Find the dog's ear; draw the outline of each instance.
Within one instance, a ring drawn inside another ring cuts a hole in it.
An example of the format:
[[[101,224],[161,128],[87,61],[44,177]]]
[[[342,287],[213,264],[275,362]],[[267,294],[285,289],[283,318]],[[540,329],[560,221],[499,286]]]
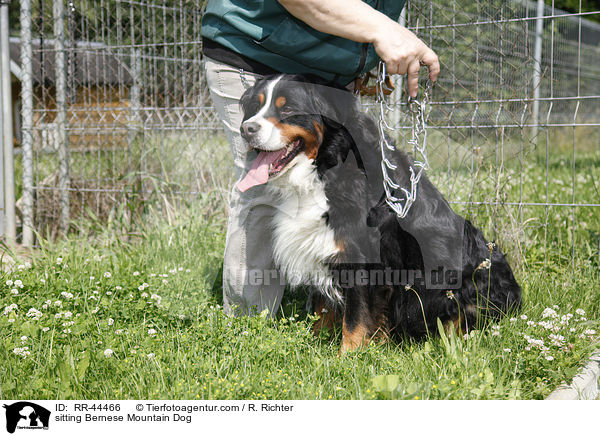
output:
[[[358,107],[358,101],[356,96],[348,90],[335,87],[309,83],[307,85],[307,92],[314,107],[314,113],[341,125],[347,125],[351,120],[356,119]]]

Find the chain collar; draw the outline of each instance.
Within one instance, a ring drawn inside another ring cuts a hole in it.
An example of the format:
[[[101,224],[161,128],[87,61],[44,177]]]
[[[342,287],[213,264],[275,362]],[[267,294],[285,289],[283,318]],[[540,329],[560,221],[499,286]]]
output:
[[[395,211],[399,218],[405,218],[417,197],[417,189],[419,181],[424,171],[430,168],[427,155],[427,122],[431,109],[430,100],[432,85],[431,80],[427,80],[424,96],[421,100],[409,96],[408,103],[408,111],[411,115],[412,125],[411,138],[407,141],[411,146],[415,159],[413,165],[409,168],[411,185],[408,189],[395,183],[390,176],[389,171],[393,171],[398,167],[390,162],[386,156],[386,150],[392,151],[396,150],[395,146],[389,143],[385,134],[386,130],[396,130],[386,122],[386,115],[391,109],[386,100],[384,91],[386,87],[386,70],[385,63],[381,61],[378,66],[376,103],[378,107],[378,124],[381,155],[382,159],[381,163],[383,178],[383,186],[385,191],[387,204]],[[397,189],[401,192],[396,193]]]

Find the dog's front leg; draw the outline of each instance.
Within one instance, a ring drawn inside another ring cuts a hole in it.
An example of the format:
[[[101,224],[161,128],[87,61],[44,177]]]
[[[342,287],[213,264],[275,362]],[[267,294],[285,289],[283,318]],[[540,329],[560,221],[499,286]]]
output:
[[[373,333],[367,299],[368,288],[364,287],[356,287],[346,292],[346,299],[344,309],[342,331],[342,342],[339,354],[341,355],[349,351],[357,350],[364,346],[367,346]]]

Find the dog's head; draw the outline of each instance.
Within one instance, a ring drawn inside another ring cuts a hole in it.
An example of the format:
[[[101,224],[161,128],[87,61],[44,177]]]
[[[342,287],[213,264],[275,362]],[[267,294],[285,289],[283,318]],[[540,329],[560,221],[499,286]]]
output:
[[[301,161],[314,162],[319,153],[327,127],[333,123],[343,124],[349,105],[354,107],[354,98],[348,91],[324,86],[307,81],[303,76],[287,75],[278,75],[261,79],[242,96],[241,103],[244,115],[240,130],[242,136],[250,148],[256,150],[258,154],[246,176],[238,185],[239,190],[244,191],[252,187],[280,177]]]

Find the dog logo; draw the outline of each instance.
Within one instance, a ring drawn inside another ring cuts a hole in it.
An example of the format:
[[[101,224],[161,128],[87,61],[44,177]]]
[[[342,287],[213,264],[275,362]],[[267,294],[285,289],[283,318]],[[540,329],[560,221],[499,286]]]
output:
[[[11,405],[2,405],[6,410],[6,426],[8,433],[14,433],[17,428],[22,429],[41,429],[48,430],[49,422],[51,412],[45,408],[34,403],[22,401],[14,403]]]

